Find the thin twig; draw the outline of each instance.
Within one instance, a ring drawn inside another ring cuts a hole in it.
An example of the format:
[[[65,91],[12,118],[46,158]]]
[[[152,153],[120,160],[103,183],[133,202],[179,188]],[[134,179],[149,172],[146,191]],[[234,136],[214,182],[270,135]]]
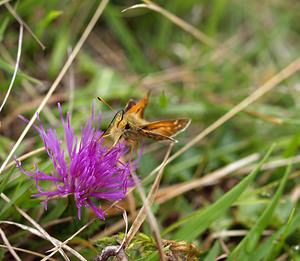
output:
[[[143,202],[143,206],[145,209],[146,214],[155,239],[160,256],[160,260],[165,261],[166,261],[166,258],[164,253],[162,240],[160,234],[159,227],[155,217],[151,210],[150,206],[145,194],[144,190],[141,185],[140,181],[136,175],[136,174],[132,172],[132,176],[138,191],[141,197]],[[138,215],[137,219],[139,217]]]
[[[253,103],[270,91],[281,82],[285,80],[297,72],[300,68],[300,58],[298,58],[283,69],[261,86],[257,89],[251,94],[234,107],[205,129],[189,142],[174,154],[167,160],[166,164],[168,164],[178,157],[193,146],[195,145],[226,122],[231,119],[251,104]],[[161,164],[148,175],[151,176],[158,172],[162,164]]]
[[[164,9],[158,5],[148,0],[142,0],[147,4],[137,4],[123,10],[122,12],[129,11],[127,10],[138,8],[147,8],[151,10],[155,11],[161,14],[178,26],[191,34],[197,39],[202,42],[211,47],[215,47],[216,46],[216,42],[211,38],[193,26],[176,16],[170,12]]]
[[[16,62],[12,78],[6,94],[4,99],[0,107],[0,112],[1,112],[9,96],[15,80],[19,66],[21,54],[22,47],[23,33],[23,26],[24,25],[20,24],[20,28],[18,44],[18,48]]]
[[[276,260],[274,261],[284,261],[289,260],[289,253],[285,253],[280,256],[281,257],[276,258]]]
[[[163,161],[162,167],[160,169],[159,173],[156,178],[147,197],[147,202],[150,206],[152,205],[156,195],[164,169],[165,165],[164,163],[166,163],[171,151],[173,145],[172,142],[167,152]],[[131,241],[143,223],[146,217],[146,213],[145,206],[143,206],[140,210],[131,227],[128,233],[127,241],[126,244],[129,245]]]
[[[5,4],[6,3],[10,2],[12,0],[3,0],[1,1],[0,2],[0,6]]]
[[[94,243],[98,241],[98,239],[107,236],[109,236],[115,233],[123,228],[124,224],[123,220],[120,220],[114,223],[110,226],[101,232],[95,235],[91,238],[88,240],[93,243]],[[130,215],[128,218],[129,223],[132,219],[132,218]],[[127,237],[128,239],[128,236]]]
[[[77,55],[86,39],[98,20],[107,4],[108,4],[109,0],[102,0],[93,16],[83,33],[63,67],[56,79],[45,96],[43,100],[33,115],[31,119],[19,137],[6,159],[1,166],[0,170],[0,174],[2,173],[5,167],[17,149],[36,119],[38,114],[40,113],[47,102],[57,87],[67,71]]]
[[[161,168],[159,173],[156,178],[147,197],[147,198],[139,180],[135,174],[132,175],[138,190],[143,202],[143,206],[140,211],[132,225],[127,238],[126,245],[128,246],[134,236],[137,232],[147,216],[149,220],[150,225],[153,231],[160,255],[160,260],[166,260],[165,255],[163,250],[163,246],[159,231],[159,228],[156,220],[152,212],[150,207],[152,204],[159,186],[160,181],[164,170],[165,164],[170,154],[171,150],[173,146],[173,143],[171,143],[166,154]]]
[[[173,198],[183,194],[193,189],[214,184],[221,179],[235,171],[241,169],[259,159],[259,154],[253,154],[232,163],[226,166],[207,174],[203,177],[190,181],[174,185],[161,189],[158,194],[156,200],[157,204],[161,204]]]
[[[244,236],[248,234],[249,230],[223,230],[219,232],[212,233],[211,236],[214,239],[219,238],[236,237],[240,237]],[[262,234],[262,235],[267,236],[269,236],[273,234],[275,232],[271,230],[264,230]]]
[[[274,160],[263,164],[260,169],[263,170],[267,170],[282,167],[290,165],[288,164],[292,164],[294,165],[300,163],[300,155],[295,155],[297,156],[287,158],[279,159]],[[254,165],[250,165],[238,171],[239,174],[245,174],[251,172],[255,167]]]
[[[44,236],[48,240],[54,245],[56,246],[57,244],[49,234],[34,220],[25,212],[17,206],[15,205],[13,205],[16,210],[26,219],[41,232]],[[1,193],[0,195],[2,199],[6,201],[8,203],[12,202],[11,201],[4,193]],[[61,255],[66,259],[64,260],[69,260],[69,259],[66,254],[65,254],[63,250],[60,249],[60,251]]]
[[[36,256],[40,257],[44,257],[46,255],[40,254],[40,253],[25,249],[21,248],[15,247],[12,246],[12,249],[17,251],[30,254]],[[0,247],[5,248],[9,248],[5,245],[1,245],[0,243]],[[57,259],[52,258],[49,260],[53,261],[57,261]]]
[[[32,105],[39,97],[39,96],[34,87],[28,80],[25,79],[21,81],[25,91],[29,94],[31,98],[33,98],[32,102],[28,103]],[[44,108],[44,113],[45,117],[49,122],[52,126],[57,126],[59,121],[57,119],[54,114],[52,109],[50,107],[49,109],[49,104],[46,104]],[[24,106],[17,106],[17,109],[21,109]],[[33,107],[34,108],[39,105],[39,103]],[[52,99],[49,99],[48,103],[50,103],[50,100]],[[46,87],[43,83],[42,86]],[[55,96],[53,95],[51,98],[52,98]]]
[[[128,233],[128,218],[127,213],[125,209],[123,209],[123,217],[125,225],[125,230],[124,237],[122,241],[118,250],[116,251],[119,252],[122,248],[123,250],[124,245],[125,245]]]
[[[22,260],[20,258],[12,247],[5,234],[3,230],[0,227],[0,234],[3,240],[3,241],[7,247],[9,251],[15,259],[15,260],[20,261]]]
[[[40,104],[43,98],[42,97],[38,97],[33,100],[26,102],[17,107],[16,109],[10,112],[10,114],[5,117],[2,122],[2,127],[4,130],[9,129],[10,125],[15,119],[17,117],[21,114],[25,114],[24,113],[32,110]],[[47,104],[55,103],[64,101],[68,99],[67,93],[58,93],[51,96],[48,101]]]
[[[50,227],[55,225],[64,223],[73,221],[74,219],[74,217],[72,216],[68,216],[70,217],[60,218],[62,219],[57,219],[50,221],[47,223],[43,224],[44,229],[45,228]]]
[[[33,234],[37,236],[47,240],[47,237],[38,230],[36,229],[23,224],[18,223],[10,221],[0,221],[0,225],[1,223],[13,225],[18,227],[24,230],[28,231]],[[87,261],[85,258],[80,255],[80,254],[70,247],[66,245],[61,246],[66,250],[73,254],[76,257],[80,260],[83,261]],[[52,238],[56,243],[57,244],[62,244],[62,242],[54,238]]]
[[[220,230],[222,231],[212,233],[208,236],[203,244],[203,246],[205,249],[209,249],[215,239],[224,239],[234,237],[242,237],[248,234],[249,230],[245,230],[239,229],[241,230]],[[275,232],[271,230],[264,230],[262,234],[262,235],[267,236],[269,236],[273,234]]]
[[[45,261],[49,259],[52,256],[58,251],[71,240],[80,233],[86,228],[92,224],[96,219],[97,218],[94,218],[91,220],[86,224],[82,227],[70,237],[66,240],[63,242],[62,242],[55,247],[47,251],[47,252],[51,252],[52,253],[42,259],[41,261]]]
[[[32,156],[39,154],[41,152],[45,151],[45,147],[41,147],[41,148],[36,149],[25,154],[24,154],[16,159],[16,161],[15,160],[12,161],[8,164],[7,165],[4,170],[4,171],[15,165],[17,164],[15,163],[17,162],[15,161],[21,162],[26,159],[31,157]]]
[[[19,24],[24,26],[25,28],[32,36],[41,47],[44,51],[46,47],[45,46],[38,38],[27,24],[17,13],[11,5],[7,2],[3,4],[5,5],[5,6],[8,10],[15,18],[19,23]]]
[[[69,88],[70,92],[69,99],[69,106],[68,111],[70,115],[70,118],[72,118],[73,107],[74,103],[74,98],[75,82],[75,78],[73,66],[71,65],[69,69]],[[70,46],[68,49],[68,55],[69,57],[72,52],[72,48]]]

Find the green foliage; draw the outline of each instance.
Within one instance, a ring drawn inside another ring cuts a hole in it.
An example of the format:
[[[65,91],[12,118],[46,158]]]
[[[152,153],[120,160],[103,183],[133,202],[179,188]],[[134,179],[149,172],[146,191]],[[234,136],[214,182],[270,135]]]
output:
[[[244,238],[233,251],[228,258],[228,260],[234,260],[238,259],[247,260],[253,260],[249,257],[254,251],[263,232],[269,223],[272,217],[274,211],[278,204],[288,177],[292,167],[288,167],[284,175],[277,191],[272,200],[268,206],[262,214],[256,223]]]
[[[219,242],[216,241],[213,246],[209,251],[209,252],[205,257],[204,261],[212,261],[216,260],[217,257],[220,251],[220,246]]]
[[[299,19],[300,3],[295,0],[257,1],[160,0],[154,2],[210,37],[216,46],[207,46],[164,16],[152,10],[141,8],[120,12],[131,5],[134,1],[111,1],[84,44],[72,65],[40,116],[45,127],[56,126],[59,118],[55,103],[61,102],[64,114],[71,109],[71,122],[75,132],[79,132],[90,111],[91,105],[98,95],[102,97],[116,110],[122,109],[130,98],[138,99],[151,89],[151,97],[145,113],[146,120],[172,119],[189,116],[193,122],[187,130],[176,137],[179,141],[172,150],[172,154],[177,151],[288,64],[299,56]],[[231,233],[222,240],[230,251],[228,259],[273,261],[284,255],[291,260],[300,260],[299,242],[300,238],[299,175],[300,114],[299,77],[298,73],[278,85],[270,92],[182,154],[165,167],[160,187],[172,192],[227,166],[255,152],[262,156],[268,147],[275,142],[277,146],[267,160],[267,168],[253,169],[256,162],[239,169],[209,184],[190,190],[164,201],[166,190],[159,190],[157,199],[165,203],[155,202],[152,208],[162,233],[165,252],[172,251],[171,245],[184,246],[186,251],[180,257],[195,253],[195,258],[207,261],[214,260],[225,253],[218,238],[222,231]],[[9,1],[11,5],[46,47],[43,51],[28,31],[24,29],[20,67],[11,93],[1,114],[0,137],[0,160],[4,161],[27,123],[18,119],[19,114],[30,119],[64,64],[68,56],[68,51],[74,47],[87,25],[100,1],[47,1],[23,0]],[[28,221],[17,212],[13,205],[20,207],[54,237],[64,241],[94,217],[89,210],[83,210],[82,219],[78,221],[72,197],[49,200],[47,211],[41,204],[44,199],[31,197],[36,191],[35,181],[24,175],[14,166],[0,174],[0,191],[10,198],[10,204],[0,198],[0,219],[28,225]],[[17,48],[19,25],[15,18],[1,4],[0,16],[0,100],[3,100],[14,70]],[[99,239],[95,245],[91,239],[96,235],[117,225],[122,221],[122,215],[107,216],[105,221],[96,221],[68,243],[90,260],[106,246],[120,243],[124,235],[120,234],[121,228],[110,237]],[[125,252],[132,260],[158,260],[159,256],[150,225],[146,221]],[[154,176],[148,178],[150,172],[161,163],[167,148],[166,144],[145,140],[144,151],[137,172],[141,179],[147,179],[143,183],[146,192],[150,191]],[[54,246],[46,240],[38,239],[30,233],[9,225],[2,226],[12,245],[44,253]],[[18,157],[43,146],[41,139],[33,128],[26,135],[14,156]],[[45,152],[28,157],[22,161],[24,169],[32,170],[36,161],[41,171],[50,174],[54,169]],[[115,114],[98,101],[95,105],[95,113],[102,112],[101,128],[105,129]],[[9,252],[0,247],[0,260],[12,259]],[[293,169],[285,170],[289,157],[293,157]],[[139,196],[135,194],[137,209],[142,204]],[[33,259],[27,254],[20,254],[21,259]],[[244,235],[235,235],[235,231],[244,231]],[[58,129],[58,135],[63,138],[62,130]],[[74,79],[74,89],[69,87]]]
[[[126,249],[126,254],[130,260],[148,261],[153,260],[159,260],[159,255],[156,246],[155,240],[151,237],[147,235],[142,233],[138,233],[133,239],[129,245]],[[168,255],[177,258],[185,260],[196,260],[199,256],[201,251],[195,246],[184,241],[175,241],[163,240],[163,245],[164,249]],[[125,234],[120,234],[113,237],[105,237],[99,240],[98,240],[96,244],[99,252],[101,252],[105,247],[118,245],[122,240]]]
[[[197,238],[204,231],[208,228],[210,224],[225,213],[246,189],[256,176],[262,165],[269,157],[273,149],[273,146],[267,153],[266,155],[256,168],[242,181],[231,190],[228,192],[216,202],[203,210],[201,209],[196,211],[190,216],[174,224],[164,232],[166,233],[171,231],[179,226],[181,227],[175,232],[174,238],[180,240],[187,240],[191,241]]]

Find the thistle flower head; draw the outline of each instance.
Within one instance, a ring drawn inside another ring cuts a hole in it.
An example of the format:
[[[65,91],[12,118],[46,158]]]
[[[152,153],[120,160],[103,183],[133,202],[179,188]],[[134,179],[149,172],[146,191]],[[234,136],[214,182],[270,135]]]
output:
[[[127,151],[125,145],[121,143],[111,148],[104,146],[101,136],[102,132],[92,127],[94,119],[94,112],[91,116],[81,131],[80,141],[76,136],[72,127],[71,127],[69,115],[64,119],[60,105],[58,103],[64,134],[65,147],[61,140],[57,136],[55,129],[52,128],[45,130],[38,117],[39,124],[36,128],[42,139],[49,157],[53,165],[53,171],[47,174],[41,171],[35,163],[35,170],[31,171],[24,170],[18,162],[18,165],[21,171],[27,175],[35,179],[37,188],[39,193],[32,195],[36,197],[46,196],[46,200],[42,203],[46,206],[49,199],[56,197],[63,197],[69,195],[73,195],[78,209],[78,217],[80,220],[81,212],[81,207],[91,207],[97,216],[104,220],[104,213],[101,207],[96,207],[96,201],[103,199],[111,201],[121,200],[125,197],[128,187],[132,186],[133,182],[130,176],[130,172],[133,164],[129,162],[125,163],[121,161],[121,157],[125,155]],[[54,186],[50,191],[45,191],[39,183],[44,180],[52,182]]]

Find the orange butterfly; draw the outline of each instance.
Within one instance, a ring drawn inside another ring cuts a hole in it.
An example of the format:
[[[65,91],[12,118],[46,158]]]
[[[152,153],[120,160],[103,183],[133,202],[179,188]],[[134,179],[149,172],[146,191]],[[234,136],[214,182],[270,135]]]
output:
[[[124,138],[126,142],[134,146],[143,137],[147,137],[156,140],[169,140],[175,142],[174,136],[183,131],[189,126],[191,120],[186,118],[182,118],[174,120],[168,120],[156,121],[150,122],[144,119],[144,111],[148,103],[149,93],[143,98],[137,102],[133,100],[129,100],[125,108],[117,112],[108,127],[103,134],[103,138],[109,136],[113,139],[113,146],[118,143],[121,138]],[[101,101],[104,101],[99,97],[97,98]]]

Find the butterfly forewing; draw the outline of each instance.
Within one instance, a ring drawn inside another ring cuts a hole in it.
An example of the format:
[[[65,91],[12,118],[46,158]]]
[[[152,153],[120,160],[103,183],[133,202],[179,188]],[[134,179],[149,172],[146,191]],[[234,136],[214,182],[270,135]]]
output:
[[[130,100],[127,104],[125,108],[125,112],[129,114],[134,114],[137,116],[135,117],[143,118],[144,116],[144,111],[148,103],[149,93],[148,91],[148,94],[143,98],[140,101],[136,102],[132,100]]]
[[[130,99],[127,103],[124,109],[125,114],[129,109],[130,109],[137,104],[137,101],[133,100],[134,99]]]

